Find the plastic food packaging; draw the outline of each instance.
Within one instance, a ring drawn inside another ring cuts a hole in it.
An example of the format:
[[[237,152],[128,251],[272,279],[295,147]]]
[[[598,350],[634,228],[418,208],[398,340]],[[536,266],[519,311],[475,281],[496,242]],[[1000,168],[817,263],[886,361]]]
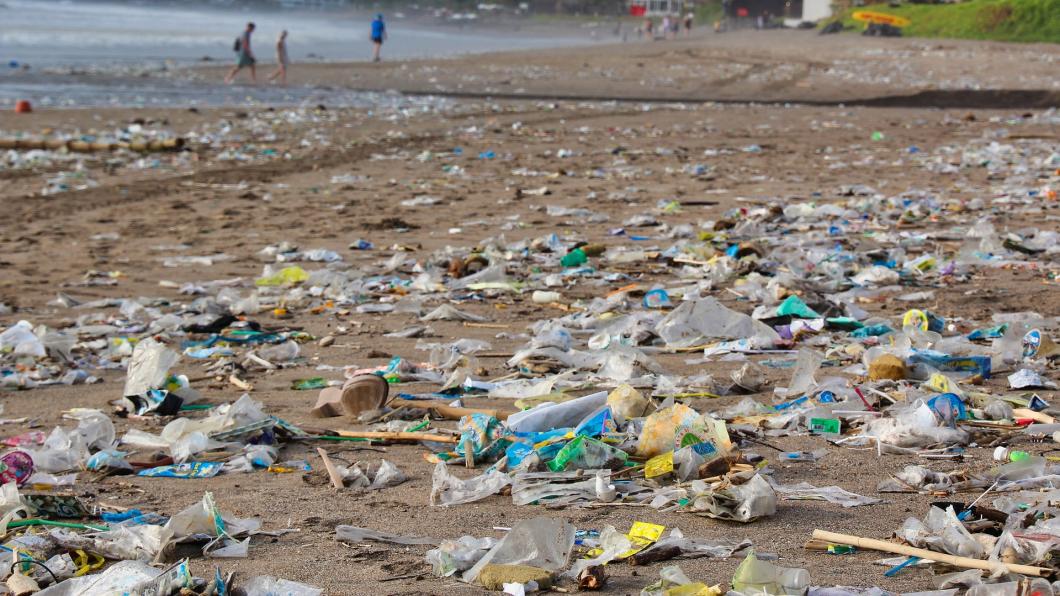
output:
[[[628,457],[626,453],[598,440],[583,435],[579,435],[565,445],[548,464],[549,469],[554,472],[582,469],[616,469],[621,467]]]
[[[681,426],[693,426],[700,415],[689,407],[682,404],[676,404],[668,408],[662,409],[648,416],[644,421],[637,447],[637,456],[650,458],[673,450],[677,428]]]

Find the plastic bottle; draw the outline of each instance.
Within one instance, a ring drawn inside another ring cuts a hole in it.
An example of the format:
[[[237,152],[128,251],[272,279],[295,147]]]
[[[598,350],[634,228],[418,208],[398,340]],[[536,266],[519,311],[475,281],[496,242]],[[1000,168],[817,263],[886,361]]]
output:
[[[560,292],[535,290],[532,294],[532,301],[536,304],[546,304],[560,302],[562,299]]]
[[[993,451],[993,457],[995,461],[1006,461],[1017,462],[1025,460],[1031,456],[1027,451],[1013,450],[1006,447],[1000,446]]]

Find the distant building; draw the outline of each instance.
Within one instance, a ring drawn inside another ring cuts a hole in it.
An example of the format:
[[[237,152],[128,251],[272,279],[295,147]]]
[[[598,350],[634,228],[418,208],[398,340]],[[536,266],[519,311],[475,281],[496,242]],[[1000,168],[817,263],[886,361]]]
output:
[[[686,4],[683,0],[628,0],[629,14],[633,16],[659,16],[683,14]]]
[[[793,25],[803,21],[816,21],[830,17],[832,13],[832,0],[729,0],[727,16],[731,18],[738,18],[754,19],[761,15],[767,15],[772,19],[783,19],[786,24]]]

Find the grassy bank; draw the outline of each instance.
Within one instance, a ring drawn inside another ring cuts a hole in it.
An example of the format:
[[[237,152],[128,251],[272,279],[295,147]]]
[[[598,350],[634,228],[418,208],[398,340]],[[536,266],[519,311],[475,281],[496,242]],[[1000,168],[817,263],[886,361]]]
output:
[[[845,10],[842,17],[845,25],[863,28],[864,24],[855,21],[849,17],[856,10],[869,10],[901,16],[911,20],[911,25],[903,30],[907,36],[973,39],[1027,42],[1045,42],[1060,43],[1060,0],[969,0],[956,4],[932,5],[905,4],[899,7],[891,7],[883,4]]]

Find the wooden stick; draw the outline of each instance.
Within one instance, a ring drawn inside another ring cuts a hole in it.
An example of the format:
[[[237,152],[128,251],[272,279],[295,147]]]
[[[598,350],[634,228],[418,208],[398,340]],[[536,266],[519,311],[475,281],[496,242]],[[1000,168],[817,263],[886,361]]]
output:
[[[244,391],[253,391],[253,387],[250,383],[238,378],[234,373],[230,375],[228,380],[231,384]]]
[[[452,420],[459,420],[464,416],[479,413],[494,417],[500,420],[506,420],[511,413],[495,409],[451,406],[441,400],[409,400],[397,398],[390,401],[388,405],[395,408],[404,407],[426,409],[440,417]]]
[[[459,443],[459,436],[448,436],[430,433],[412,432],[370,431],[358,431],[338,430],[334,432],[338,436],[356,438],[376,439],[394,441],[411,441],[415,442],[424,441],[447,443]]]
[[[332,484],[336,489],[340,489],[344,488],[343,480],[327,453],[323,448],[317,448],[317,451],[322,460]]]
[[[999,565],[1005,567],[1008,572],[1040,577],[1050,575],[1052,570],[1040,567],[1025,565],[1003,563],[957,556],[873,539],[815,529],[812,535],[814,539],[841,544],[846,544],[866,549],[915,557],[947,564],[956,567],[992,571]]]
[[[1017,408],[1013,410],[1013,415],[1017,418],[1024,418],[1033,420],[1036,422],[1044,424],[1053,424],[1056,420],[1054,417],[1044,413],[1035,411],[1028,408]]]
[[[473,440],[469,437],[462,443],[465,451],[465,467],[471,469],[475,469],[474,450]]]

